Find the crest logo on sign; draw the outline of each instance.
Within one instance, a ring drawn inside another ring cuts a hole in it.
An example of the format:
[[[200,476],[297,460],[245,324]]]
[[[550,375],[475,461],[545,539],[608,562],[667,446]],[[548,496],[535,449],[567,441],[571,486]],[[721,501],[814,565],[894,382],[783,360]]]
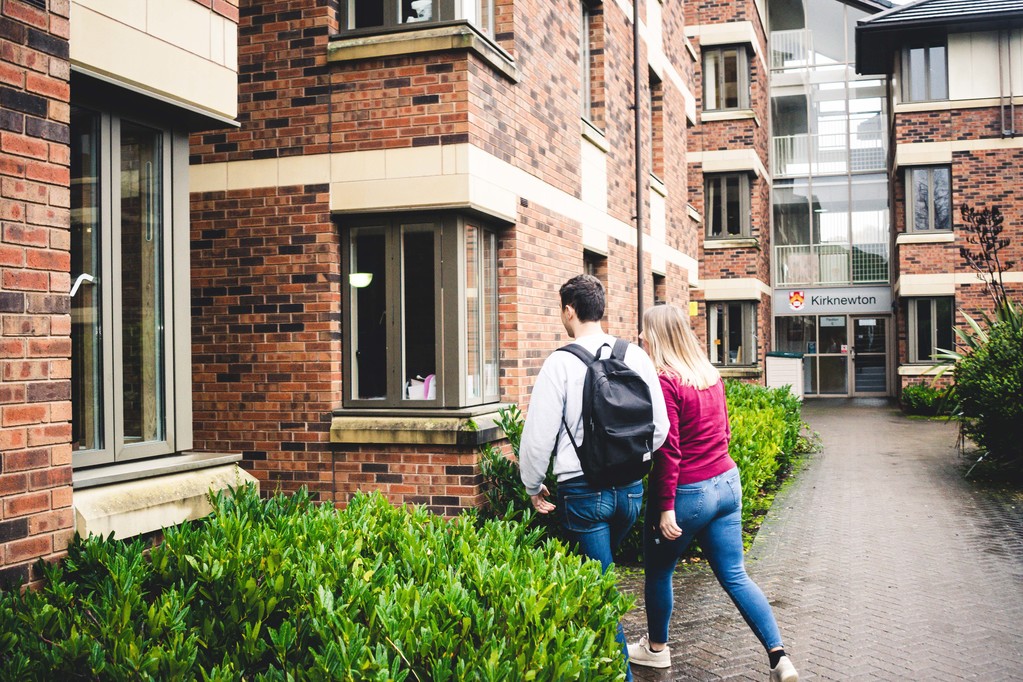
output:
[[[804,291],[793,291],[789,296],[789,305],[792,310],[799,310],[803,308],[805,303]]]

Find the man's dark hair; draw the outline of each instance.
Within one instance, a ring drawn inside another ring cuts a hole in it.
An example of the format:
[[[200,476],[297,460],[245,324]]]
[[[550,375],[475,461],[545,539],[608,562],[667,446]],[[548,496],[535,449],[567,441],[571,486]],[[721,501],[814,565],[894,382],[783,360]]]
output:
[[[568,305],[572,306],[580,322],[590,322],[602,320],[605,309],[605,294],[601,282],[594,276],[585,274],[576,276],[566,282],[560,289],[560,295],[562,308]]]

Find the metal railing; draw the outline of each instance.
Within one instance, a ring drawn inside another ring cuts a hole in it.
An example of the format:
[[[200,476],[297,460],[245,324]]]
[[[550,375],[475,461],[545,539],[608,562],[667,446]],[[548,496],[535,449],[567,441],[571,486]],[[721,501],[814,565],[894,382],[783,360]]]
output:
[[[812,33],[803,28],[783,31],[774,31],[770,33],[771,68],[775,70],[781,70],[807,67],[812,54]]]
[[[889,276],[888,243],[880,243],[851,245],[847,243],[831,243],[827,244],[775,246],[775,285],[780,286],[825,284],[832,285],[878,283],[888,282]]]
[[[885,137],[880,131],[870,132],[859,132],[848,135],[844,133],[832,134],[802,134],[773,137],[772,172],[777,177],[828,174],[838,174],[850,172],[882,171],[886,169]]]

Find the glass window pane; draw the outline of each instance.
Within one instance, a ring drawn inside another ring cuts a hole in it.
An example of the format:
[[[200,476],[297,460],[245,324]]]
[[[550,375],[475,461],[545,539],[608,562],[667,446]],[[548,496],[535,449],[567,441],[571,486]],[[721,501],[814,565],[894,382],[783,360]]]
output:
[[[816,352],[816,319],[811,316],[788,316],[776,318],[776,349],[781,352],[794,352],[809,353]]]
[[[948,230],[952,229],[951,220],[951,181],[949,168],[937,168],[932,170],[933,194],[932,199],[934,203],[934,230]]]
[[[818,358],[819,366],[819,394],[848,394],[847,356],[824,356]]]
[[[929,172],[925,169],[914,169],[909,172],[911,180],[909,190],[911,198],[911,207],[913,218],[912,228],[918,231],[930,229],[929,210],[930,203]]]
[[[928,62],[929,72],[929,80],[928,84],[929,92],[929,99],[934,100],[942,100],[948,98],[948,88],[946,68],[946,48],[942,45],[929,48]]]
[[[718,99],[718,90],[719,68],[720,52],[712,50],[706,53],[704,61],[703,88],[704,86],[704,108],[712,110],[721,108],[721,104]]]
[[[484,241],[483,266],[483,291],[480,299],[483,306],[484,334],[484,397],[496,399],[499,395],[499,354],[498,339],[499,333],[497,272],[498,274],[497,243],[496,234],[486,231]]]
[[[927,90],[928,78],[926,60],[926,48],[913,48],[908,51],[908,95],[910,101],[924,101],[928,99],[927,94]]]
[[[99,114],[73,107],[71,122],[71,268],[73,294],[71,298],[72,382],[72,440],[74,450],[103,449],[103,415],[101,323],[100,232],[100,169]]]
[[[743,332],[743,317],[742,304],[734,303],[727,305],[727,333],[728,355],[726,359],[726,364],[746,364],[745,354],[750,350],[746,347]]]
[[[379,0],[348,0],[348,28],[353,29],[361,28],[378,27],[384,25],[384,3]]]
[[[933,322],[932,317],[932,299],[920,299],[910,303],[916,306],[916,328],[914,332],[916,340],[916,361],[923,362],[929,361],[933,352],[932,341]]]
[[[164,436],[164,354],[163,283],[165,279],[162,264],[163,240],[163,187],[161,157],[162,135],[158,132],[123,121],[121,128],[120,160],[121,262],[121,358],[123,401],[123,430],[125,443],[161,440]]]
[[[707,182],[708,222],[709,235],[714,236],[722,236],[722,226],[724,218],[722,208],[724,202],[719,187],[721,182],[719,178],[711,178]]]
[[[433,225],[403,227],[402,235],[402,299],[403,373],[402,380],[406,389],[402,395],[408,399],[434,399],[438,394],[436,367],[437,348],[436,337],[435,273],[435,251]]]
[[[741,209],[742,205],[740,189],[741,182],[739,176],[729,176],[724,179],[727,221],[726,223],[728,235],[740,235],[742,222]]]
[[[715,364],[720,364],[724,355],[725,323],[725,310],[722,304],[710,305],[710,346],[709,353],[711,362]]]
[[[953,299],[950,297],[935,298],[935,329],[936,349],[950,350],[954,350],[954,310]]]
[[[835,316],[821,316],[819,319],[819,331],[820,345],[818,349],[818,353],[843,353],[842,347],[847,345],[847,332],[846,317],[842,315]]]
[[[724,51],[722,57],[723,63],[722,96],[721,108],[726,108],[730,109],[739,107],[739,79],[738,50],[734,49]]]
[[[400,23],[414,23],[434,20],[434,0],[400,0]]]
[[[354,233],[352,241],[353,248],[350,280],[352,300],[351,305],[352,326],[354,331],[353,358],[353,395],[360,399],[381,399],[386,397],[387,390],[386,361],[387,344],[386,325],[387,321],[386,292],[387,287],[385,237],[379,230],[359,230]]]
[[[482,387],[482,352],[480,334],[481,325],[479,243],[479,228],[467,225],[465,229],[465,285],[466,307],[466,396],[470,398],[480,398]]]

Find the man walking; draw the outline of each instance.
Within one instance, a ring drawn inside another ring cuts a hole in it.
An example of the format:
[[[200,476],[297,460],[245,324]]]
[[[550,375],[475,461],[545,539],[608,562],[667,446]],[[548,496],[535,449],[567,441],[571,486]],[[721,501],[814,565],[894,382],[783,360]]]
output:
[[[565,534],[584,555],[600,561],[604,570],[613,563],[613,551],[626,535],[639,515],[643,494],[642,479],[608,487],[596,487],[585,479],[576,446],[581,446],[584,432],[582,418],[587,365],[568,352],[554,352],[546,359],[534,385],[519,450],[519,462],[521,479],[537,512],[547,514],[556,509],[543,482],[553,453],[554,473],[558,482],[558,505],[561,509]],[[600,280],[588,275],[579,275],[569,280],[560,288],[561,320],[569,336],[591,356],[599,351],[604,358],[610,354],[616,339],[604,332],[601,322],[605,307],[605,295]],[[669,425],[664,399],[655,369],[648,355],[636,345],[628,344],[624,363],[643,378],[650,390],[654,428],[650,451],[656,451],[666,438]],[[624,636],[620,624],[617,637],[628,659]]]

